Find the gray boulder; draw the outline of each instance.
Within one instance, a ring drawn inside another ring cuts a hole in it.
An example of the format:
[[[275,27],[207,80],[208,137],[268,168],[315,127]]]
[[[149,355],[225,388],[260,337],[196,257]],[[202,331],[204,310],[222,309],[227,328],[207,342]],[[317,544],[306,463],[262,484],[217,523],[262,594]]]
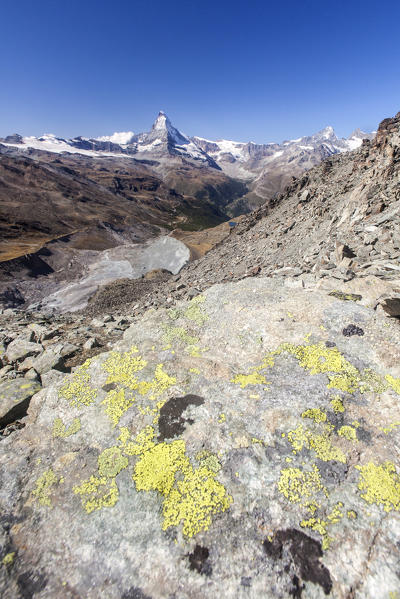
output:
[[[32,399],[25,428],[7,437],[0,445],[1,560],[0,593],[6,599],[27,596],[27,591],[37,599],[86,598],[90,599],[167,598],[321,598],[326,596],[356,599],[394,597],[400,587],[400,472],[397,465],[400,442],[400,341],[397,322],[361,304],[350,281],[346,297],[329,295],[329,291],[287,287],[278,279],[249,279],[215,286],[188,302],[180,302],[170,309],[149,310],[127,330],[113,351],[96,356]]]
[[[30,356],[34,356],[39,354],[44,350],[41,344],[31,342],[26,339],[21,337],[16,337],[8,346],[6,351],[5,356],[8,362],[11,363],[21,360]]]

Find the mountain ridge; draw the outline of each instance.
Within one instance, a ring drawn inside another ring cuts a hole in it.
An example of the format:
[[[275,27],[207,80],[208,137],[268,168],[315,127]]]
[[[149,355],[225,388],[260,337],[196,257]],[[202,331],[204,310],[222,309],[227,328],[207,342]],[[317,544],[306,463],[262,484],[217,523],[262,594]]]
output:
[[[292,140],[285,140],[280,143],[272,142],[261,144],[228,140],[210,140],[196,136],[188,137],[172,124],[165,112],[160,111],[149,132],[135,134],[131,132],[116,132],[109,136],[101,136],[97,138],[76,137],[71,139],[60,138],[50,134],[39,137],[25,137],[15,134],[0,140],[5,145],[22,149],[31,148],[59,153],[70,152],[98,158],[102,156],[116,157],[131,156],[137,159],[159,160],[162,164],[158,170],[162,175],[176,167],[170,160],[176,157],[196,163],[204,164],[212,169],[220,170],[230,177],[249,185],[249,191],[239,203],[233,204],[231,214],[233,215],[253,209],[283,189],[293,176],[297,176],[332,154],[354,150],[360,146],[363,138],[372,139],[375,133],[366,133],[356,128],[348,138],[338,138],[330,125],[317,132]]]

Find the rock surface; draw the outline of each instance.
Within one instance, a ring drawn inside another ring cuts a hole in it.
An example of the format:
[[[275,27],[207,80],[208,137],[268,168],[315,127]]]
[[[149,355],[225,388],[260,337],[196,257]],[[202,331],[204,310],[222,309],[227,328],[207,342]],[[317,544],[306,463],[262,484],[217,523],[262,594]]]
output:
[[[350,597],[354,599],[395,597],[399,588],[400,476],[398,469],[400,438],[400,342],[397,322],[357,302],[357,288],[346,297],[323,290],[289,287],[278,279],[259,277],[211,287],[203,294],[168,309],[149,310],[128,329],[113,350],[87,361],[62,380],[32,397],[25,429],[4,439],[0,445],[1,559],[1,595],[6,599],[18,597],[89,599],[245,597],[288,598]]]
[[[15,379],[13,380],[0,382],[0,428],[3,428],[17,419],[25,416],[32,396],[39,391],[41,385],[36,382],[23,379]]]

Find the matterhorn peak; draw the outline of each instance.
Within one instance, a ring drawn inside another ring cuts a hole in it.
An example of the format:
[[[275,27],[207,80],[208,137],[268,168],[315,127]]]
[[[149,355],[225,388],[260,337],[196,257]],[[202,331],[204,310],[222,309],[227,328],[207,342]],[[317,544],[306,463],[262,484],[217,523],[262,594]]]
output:
[[[145,143],[154,142],[157,140],[161,140],[170,144],[186,144],[191,142],[186,136],[173,126],[170,120],[164,111],[160,110],[160,111],[155,121],[149,134],[147,134]]]
[[[167,130],[171,128],[172,128],[172,126],[171,122],[168,117],[164,111],[160,110],[158,115],[152,127],[153,130]]]

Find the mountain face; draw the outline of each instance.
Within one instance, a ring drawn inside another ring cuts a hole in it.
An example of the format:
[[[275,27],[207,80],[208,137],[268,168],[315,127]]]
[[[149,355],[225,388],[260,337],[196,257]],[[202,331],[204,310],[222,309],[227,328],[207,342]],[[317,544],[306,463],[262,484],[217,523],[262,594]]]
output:
[[[355,282],[367,297],[378,296],[389,289],[397,293],[397,313],[400,317],[400,204],[400,112],[395,117],[381,122],[374,140],[367,140],[354,152],[334,154],[293,181],[284,192],[250,214],[243,217],[225,241],[198,261],[187,266],[180,274],[180,284],[189,289],[200,277],[203,288],[224,281],[233,281],[250,276],[292,277],[294,286],[305,286],[317,282],[322,287],[335,288]]]
[[[97,250],[148,237],[160,232],[178,227],[188,230],[214,226],[229,218],[223,207],[231,198],[246,192],[245,185],[228,177],[220,171],[204,167],[200,169],[191,168],[183,186],[179,180],[179,161],[176,166],[177,170],[172,177],[163,177],[149,161],[138,161],[125,155],[111,158],[103,155],[95,157],[73,153],[58,153],[39,151],[32,148],[22,152],[13,147],[0,146],[0,262],[37,251],[45,243],[69,234],[72,244],[79,236],[79,247],[89,250]]]
[[[197,144],[205,150],[217,163],[223,171],[231,176],[248,183],[250,192],[245,198],[236,203],[234,208],[235,212],[244,212],[245,207],[255,208],[266,200],[271,199],[277,192],[282,191],[292,178],[297,176],[316,165],[329,156],[339,153],[353,150],[360,147],[363,139],[372,139],[374,134],[363,133],[360,129],[355,131],[346,139],[338,139],[332,127],[327,127],[313,135],[293,140],[284,141],[280,144],[274,143],[262,144],[233,142],[226,140],[214,142],[200,138],[194,138]]]
[[[346,139],[337,138],[332,127],[327,127],[313,135],[277,143],[256,144],[252,142],[245,143],[226,140],[212,141],[199,137],[190,138],[174,127],[165,113],[161,111],[149,132],[136,134],[131,131],[116,133],[110,136],[102,136],[96,139],[79,137],[68,140],[51,135],[46,135],[39,138],[31,137],[23,138],[16,134],[1,140],[5,145],[22,149],[32,148],[57,153],[72,153],[98,158],[103,156],[114,157],[132,156],[139,160],[149,160],[154,162],[153,169],[167,184],[180,182],[178,186],[181,193],[196,193],[201,188],[190,170],[207,168],[217,171],[221,171],[230,178],[241,182],[248,187],[225,207],[226,211],[232,215],[248,212],[284,189],[293,176],[297,176],[331,155],[356,149],[361,145],[363,139],[371,139],[374,134],[368,134],[357,129]]]

